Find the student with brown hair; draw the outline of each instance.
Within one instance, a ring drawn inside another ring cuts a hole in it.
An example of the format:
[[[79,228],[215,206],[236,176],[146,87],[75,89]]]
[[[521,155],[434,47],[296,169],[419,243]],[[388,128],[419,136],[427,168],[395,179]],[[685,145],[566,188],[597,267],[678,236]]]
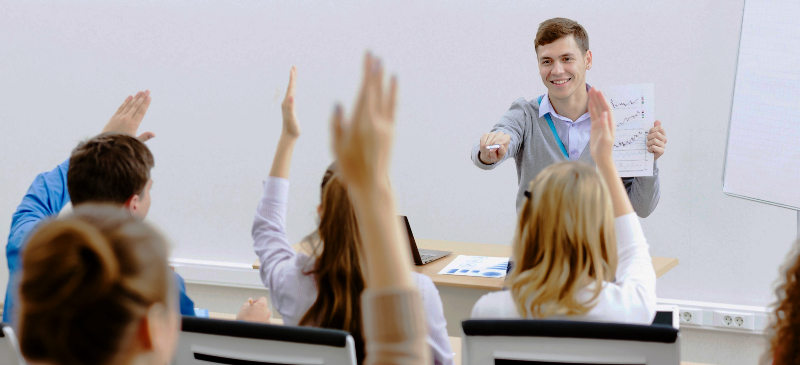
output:
[[[540,318],[645,324],[652,324],[656,310],[656,278],[645,237],[615,166],[612,153],[615,127],[612,109],[600,91],[593,88],[589,92],[589,111],[591,115],[591,137],[589,148],[598,170],[587,165],[574,162],[564,162],[547,167],[528,186],[520,212],[512,250],[516,263],[506,281],[510,289],[485,295],[474,305],[472,318]]]
[[[156,136],[151,132],[142,133],[138,138],[134,137],[151,101],[149,90],[126,98],[99,135],[79,144],[73,151],[70,158],[51,171],[37,176],[13,216],[6,252],[10,274],[4,304],[3,321],[15,325],[15,312],[16,292],[22,267],[19,256],[24,252],[26,240],[41,222],[57,216],[66,204],[70,202],[76,207],[86,203],[110,203],[129,211],[138,218],[144,219],[151,205],[150,192],[153,182],[150,172],[154,165],[154,157],[144,142]],[[180,292],[180,308],[183,315],[194,315],[193,301],[186,296],[183,279],[174,273]]]
[[[300,127],[295,114],[295,91],[296,69],[292,68],[289,85],[283,105],[283,128],[269,176],[264,184],[264,192],[257,210],[253,227],[254,249],[260,260],[260,274],[263,282],[269,290],[274,308],[282,315],[285,324],[340,329],[350,332],[356,341],[359,359],[363,361],[365,340],[361,298],[368,280],[364,267],[365,257],[363,236],[359,233],[362,217],[355,212],[351,189],[344,181],[338,167],[329,168],[323,177],[318,229],[305,241],[313,247],[311,255],[296,252],[287,240],[285,226],[289,184],[288,176],[294,145],[300,134]],[[441,300],[430,278],[415,273],[413,277],[422,297],[428,328],[428,343],[433,352],[434,363],[451,364],[453,360]]]
[[[425,316],[421,299],[422,292],[412,276],[411,254],[399,222],[394,198],[388,177],[397,101],[397,80],[392,77],[388,92],[384,91],[382,62],[368,54],[365,58],[363,83],[351,118],[346,120],[341,106],[336,107],[332,120],[334,154],[339,162],[340,175],[348,188],[359,223],[359,233],[362,239],[365,276],[368,280],[362,299],[364,330],[366,340],[367,364],[414,365],[430,363],[430,353],[426,345]]]
[[[19,295],[19,340],[21,352],[29,364],[63,365],[166,364],[171,361],[177,341],[180,323],[171,271],[167,264],[168,248],[164,237],[128,211],[112,205],[83,204],[67,217],[43,224],[31,237],[23,254],[23,269]]]
[[[474,145],[471,155],[474,165],[485,170],[491,170],[510,157],[515,159],[519,186],[516,204],[517,211],[524,205],[524,193],[529,182],[550,165],[565,161],[575,161],[592,165],[596,163],[586,147],[590,142],[591,115],[588,111],[588,91],[590,87],[586,82],[586,73],[592,66],[593,59],[586,30],[575,21],[563,18],[554,18],[542,22],[539,26],[534,43],[540,77],[548,93],[529,101],[522,98],[516,100],[497,124]],[[646,217],[653,212],[660,198],[658,170],[656,165],[653,177],[639,177],[622,179],[633,208],[640,217]],[[667,140],[665,130],[657,120],[647,136],[648,151],[654,153],[656,161],[664,154]]]
[[[772,324],[769,330],[770,345],[768,350],[761,359],[761,364],[788,365],[794,365],[800,363],[800,319],[800,270],[800,241],[797,241],[787,257],[786,262],[780,270],[781,278],[778,285],[775,289],[777,300],[773,305],[775,309],[772,320]]]

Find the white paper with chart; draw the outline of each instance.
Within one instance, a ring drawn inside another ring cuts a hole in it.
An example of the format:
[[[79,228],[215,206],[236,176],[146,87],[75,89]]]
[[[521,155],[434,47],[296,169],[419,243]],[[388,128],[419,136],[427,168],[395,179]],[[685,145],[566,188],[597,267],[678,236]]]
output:
[[[439,275],[457,275],[462,276],[491,277],[502,278],[506,276],[506,272],[508,268],[508,257],[497,257],[475,256],[459,255],[449,264],[439,272]]]
[[[603,92],[613,109],[616,126],[615,142],[613,152],[614,160],[620,176],[625,177],[653,176],[654,162],[654,154],[646,150],[647,135],[654,124],[654,84],[630,84],[626,85],[610,86],[604,87]]]

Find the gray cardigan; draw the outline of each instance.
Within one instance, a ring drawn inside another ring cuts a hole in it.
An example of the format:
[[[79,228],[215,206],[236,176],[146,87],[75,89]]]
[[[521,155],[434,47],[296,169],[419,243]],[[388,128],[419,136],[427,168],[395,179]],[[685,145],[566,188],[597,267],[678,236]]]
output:
[[[490,165],[482,163],[479,159],[480,143],[476,143],[472,150],[472,159],[475,165],[484,170],[491,170],[510,157],[515,158],[519,188],[516,203],[517,211],[521,207],[528,184],[541,171],[552,164],[569,160],[561,152],[553,134],[545,118],[539,118],[539,106],[536,99],[527,102],[524,98],[518,98],[496,125],[492,128],[491,132],[499,131],[510,135],[509,149],[502,160]],[[644,218],[651,214],[658,203],[660,196],[658,169],[656,164],[651,177],[622,178],[623,182],[634,209],[638,216]],[[577,161],[582,162],[595,166],[587,145]]]

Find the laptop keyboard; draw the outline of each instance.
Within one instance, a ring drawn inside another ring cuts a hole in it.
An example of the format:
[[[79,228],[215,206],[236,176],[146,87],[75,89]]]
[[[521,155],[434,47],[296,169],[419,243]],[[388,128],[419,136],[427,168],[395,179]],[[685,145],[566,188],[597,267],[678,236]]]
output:
[[[420,254],[421,258],[422,262],[423,261],[431,259],[437,255],[429,254]]]

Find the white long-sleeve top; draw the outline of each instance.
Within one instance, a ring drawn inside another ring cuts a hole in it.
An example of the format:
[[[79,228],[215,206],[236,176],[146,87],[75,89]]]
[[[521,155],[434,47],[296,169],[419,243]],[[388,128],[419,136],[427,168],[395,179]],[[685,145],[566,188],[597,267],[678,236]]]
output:
[[[274,309],[280,313],[286,325],[295,326],[316,300],[318,293],[314,277],[303,274],[314,268],[314,260],[305,254],[296,252],[286,237],[286,216],[288,199],[289,181],[283,178],[268,177],[264,184],[264,192],[256,212],[252,232],[254,243],[254,250],[260,261],[260,275],[263,283],[269,290]],[[430,278],[424,275],[413,273],[414,278],[422,299],[428,330],[427,342],[432,350],[434,364],[453,365],[453,354],[448,337],[442,303],[438,291]]]
[[[656,311],[656,276],[653,268],[648,245],[635,212],[615,218],[618,257],[619,256],[615,282],[605,282],[596,304],[590,311],[583,315],[573,316],[552,316],[547,319],[572,320],[600,322],[613,322],[650,325],[654,319]],[[472,318],[522,318],[517,310],[511,291],[507,290],[483,295],[473,307]],[[579,300],[585,301],[590,298],[595,284],[593,283],[577,294]],[[526,317],[531,318],[530,313]]]

